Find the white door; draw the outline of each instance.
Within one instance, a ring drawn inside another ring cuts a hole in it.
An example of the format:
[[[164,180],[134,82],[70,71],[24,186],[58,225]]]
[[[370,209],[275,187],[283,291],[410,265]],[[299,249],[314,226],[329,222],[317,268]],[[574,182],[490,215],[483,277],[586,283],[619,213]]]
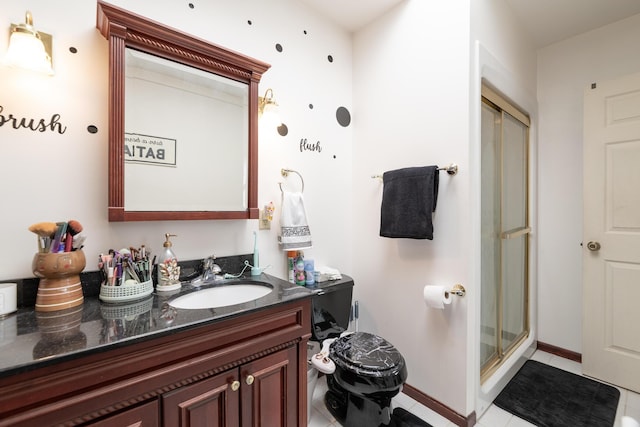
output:
[[[598,82],[585,90],[584,105],[584,171],[583,300],[583,344],[582,365],[584,374],[640,393],[640,73],[607,82]]]

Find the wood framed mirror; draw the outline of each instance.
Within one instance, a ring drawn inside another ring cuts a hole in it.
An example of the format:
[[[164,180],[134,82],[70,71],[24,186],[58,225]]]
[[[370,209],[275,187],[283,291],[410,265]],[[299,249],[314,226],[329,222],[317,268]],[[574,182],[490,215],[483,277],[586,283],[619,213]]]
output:
[[[99,0],[97,4],[97,27],[109,44],[109,82],[108,221],[190,220],[223,219],[257,219],[259,215],[258,202],[258,83],[270,65],[179,31]]]

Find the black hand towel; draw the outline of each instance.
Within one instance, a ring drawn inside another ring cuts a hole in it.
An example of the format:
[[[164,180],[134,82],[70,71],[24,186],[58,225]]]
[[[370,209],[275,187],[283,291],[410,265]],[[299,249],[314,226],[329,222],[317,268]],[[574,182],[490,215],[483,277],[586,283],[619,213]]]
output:
[[[413,167],[384,172],[383,177],[383,192],[381,210],[380,237],[426,239],[433,240],[433,233],[432,214],[435,210],[437,201],[439,177],[438,166],[427,166],[425,167]]]

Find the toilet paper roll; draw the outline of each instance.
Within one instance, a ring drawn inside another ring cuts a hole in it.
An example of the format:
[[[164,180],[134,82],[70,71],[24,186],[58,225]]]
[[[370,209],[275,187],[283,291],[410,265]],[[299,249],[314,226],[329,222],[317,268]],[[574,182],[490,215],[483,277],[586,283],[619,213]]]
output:
[[[445,305],[451,304],[452,296],[450,292],[442,286],[434,286],[428,285],[424,287],[423,294],[426,305],[431,308],[440,309],[444,309]]]
[[[16,311],[17,309],[17,283],[0,283],[0,316],[7,315]]]

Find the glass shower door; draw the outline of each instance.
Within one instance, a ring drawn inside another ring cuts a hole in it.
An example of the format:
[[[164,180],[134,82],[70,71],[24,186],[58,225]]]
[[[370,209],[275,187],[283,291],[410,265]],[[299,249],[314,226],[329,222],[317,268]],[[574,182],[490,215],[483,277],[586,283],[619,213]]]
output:
[[[483,98],[481,124],[482,129],[481,142],[481,287],[481,349],[480,360],[483,379],[489,376],[528,334],[528,238],[530,230],[528,223],[528,119],[522,114],[511,115],[499,105],[504,99]]]
[[[501,113],[492,107],[483,103],[482,107],[481,128],[481,255],[481,364],[483,368],[498,358],[499,351],[497,336],[499,329],[499,319],[500,295],[499,286],[501,275],[501,242],[499,237],[500,229],[500,183],[501,145]]]

